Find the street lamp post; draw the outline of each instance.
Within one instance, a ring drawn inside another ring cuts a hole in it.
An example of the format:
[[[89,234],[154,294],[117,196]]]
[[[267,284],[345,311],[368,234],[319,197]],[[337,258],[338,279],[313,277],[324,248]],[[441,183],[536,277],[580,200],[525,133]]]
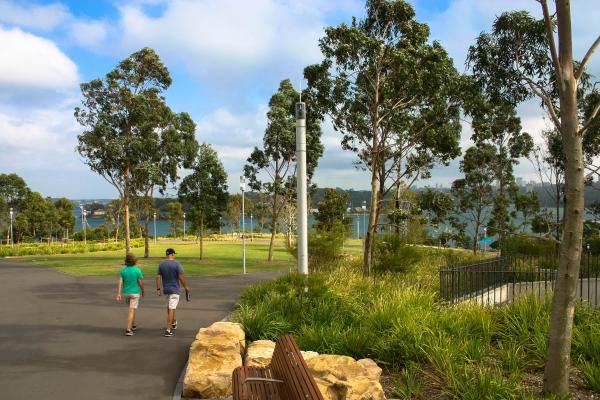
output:
[[[250,213],[250,220],[251,224],[250,229],[250,233],[251,241],[253,241],[253,215],[254,214]]]
[[[186,227],[186,215],[187,214],[183,213],[183,241],[185,241]]]
[[[85,214],[86,212],[83,205],[80,205],[81,213],[81,218],[82,228],[84,236],[84,245],[87,245],[86,233],[86,229]]]
[[[244,203],[245,203],[244,199],[245,199],[244,195],[246,184],[245,178],[244,176],[240,176],[240,189],[242,193],[242,230],[243,252],[243,273],[246,274],[246,260],[245,237],[245,207]]]
[[[487,227],[484,227],[484,254],[487,250]]]
[[[362,204],[363,218],[363,237],[366,238],[367,229],[366,224],[366,201],[363,200]]]
[[[222,216],[219,216],[219,235],[223,234],[222,233]]]
[[[154,239],[154,244],[158,243],[157,242],[157,238],[156,221],[156,212],[153,213],[153,217]]]
[[[13,208],[11,207],[9,211],[10,217],[10,239],[11,247],[15,246],[14,245],[13,226]]]

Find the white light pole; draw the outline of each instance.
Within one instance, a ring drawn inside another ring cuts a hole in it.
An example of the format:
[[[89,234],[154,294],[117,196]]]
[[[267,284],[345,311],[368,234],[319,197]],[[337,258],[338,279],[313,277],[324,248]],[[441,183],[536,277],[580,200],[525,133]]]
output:
[[[253,215],[254,214],[250,213],[250,223],[251,221],[250,231],[251,241],[253,241]]]
[[[10,239],[11,247],[15,246],[14,245],[13,228],[13,209],[12,206],[9,210],[10,218]]]
[[[183,213],[183,241],[185,241],[186,225],[186,215],[187,214]]]
[[[222,216],[219,216],[219,233],[221,236],[222,232]]]
[[[245,204],[244,198],[245,200],[244,194],[246,185],[245,178],[244,176],[240,176],[240,189],[242,193],[242,225],[243,257],[243,274],[246,274],[246,260],[245,237],[245,207],[244,202]]]
[[[157,242],[156,222],[156,212],[154,212],[153,215],[153,219],[154,237],[154,244],[158,243]]]
[[[484,227],[484,254],[487,250],[487,227]]]
[[[366,239],[366,236],[367,230],[365,216],[366,218],[366,201],[363,200],[362,204],[363,218],[363,234]]]
[[[84,245],[87,245],[86,232],[85,213],[84,206],[82,205],[80,205],[81,213],[81,218],[82,228],[84,236]]]
[[[308,239],[307,234],[308,230],[307,217],[308,212],[307,207],[307,184],[306,161],[306,104],[300,101],[295,104],[296,128],[296,151],[297,173],[297,233],[298,255],[298,273],[308,275]]]

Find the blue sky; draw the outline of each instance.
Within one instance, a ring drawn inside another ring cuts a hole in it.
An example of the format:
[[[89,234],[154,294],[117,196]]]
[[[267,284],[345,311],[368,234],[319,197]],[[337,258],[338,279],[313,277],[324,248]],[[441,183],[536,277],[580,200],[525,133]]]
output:
[[[289,78],[299,87],[304,66],[321,61],[317,43],[324,27],[350,21],[352,16],[362,17],[364,2],[355,0],[306,1],[276,0],[146,0],[30,1],[0,0],[0,143],[0,173],[14,172],[24,177],[32,188],[46,195],[79,198],[115,197],[116,191],[100,177],[89,171],[75,152],[76,136],[81,130],[73,118],[73,108],[81,102],[78,84],[103,75],[132,52],[146,46],[155,48],[171,72],[173,84],[165,96],[173,110],[189,112],[198,125],[197,138],[213,145],[218,151],[230,176],[230,187],[234,191],[245,160],[254,146],[261,144],[265,123],[266,104],[282,79]],[[462,72],[467,48],[481,31],[490,29],[494,17],[503,11],[525,8],[539,16],[539,4],[533,0],[414,0],[418,19],[430,25],[432,38],[441,41]],[[368,189],[368,175],[352,168],[354,155],[341,149],[338,136],[325,123],[323,139],[326,149],[314,179],[321,186]],[[597,34],[600,3],[596,0],[579,0],[573,4],[575,50],[581,56]],[[548,124],[537,104],[525,104],[520,109],[524,128],[535,135]],[[449,167],[435,168],[432,179],[419,185],[449,184],[458,175],[456,159]],[[530,162],[524,161],[517,169],[517,174],[528,179],[535,178]],[[596,55],[589,70],[597,76],[600,72],[600,55]],[[470,132],[465,125],[462,144],[468,147]]]

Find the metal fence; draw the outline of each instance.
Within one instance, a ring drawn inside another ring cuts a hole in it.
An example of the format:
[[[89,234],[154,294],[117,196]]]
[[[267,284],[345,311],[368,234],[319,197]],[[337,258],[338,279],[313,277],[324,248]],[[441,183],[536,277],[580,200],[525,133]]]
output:
[[[447,302],[454,304],[468,301],[478,304],[491,306],[506,304],[526,295],[535,295],[543,299],[552,292],[557,274],[559,259],[557,255],[551,254],[543,256],[523,256],[501,257],[465,264],[448,266],[440,270],[440,297]],[[581,301],[594,306],[600,306],[600,255],[583,254],[582,257],[576,297]]]

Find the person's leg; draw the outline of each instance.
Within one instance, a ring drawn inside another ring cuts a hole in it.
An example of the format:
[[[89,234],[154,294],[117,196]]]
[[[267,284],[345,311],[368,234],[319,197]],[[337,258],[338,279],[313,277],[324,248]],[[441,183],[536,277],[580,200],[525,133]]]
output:
[[[135,308],[130,307],[129,309],[127,323],[127,330],[132,330],[132,327],[135,316]]]
[[[173,322],[174,314],[174,310],[169,308],[167,308],[167,330],[170,330]]]

